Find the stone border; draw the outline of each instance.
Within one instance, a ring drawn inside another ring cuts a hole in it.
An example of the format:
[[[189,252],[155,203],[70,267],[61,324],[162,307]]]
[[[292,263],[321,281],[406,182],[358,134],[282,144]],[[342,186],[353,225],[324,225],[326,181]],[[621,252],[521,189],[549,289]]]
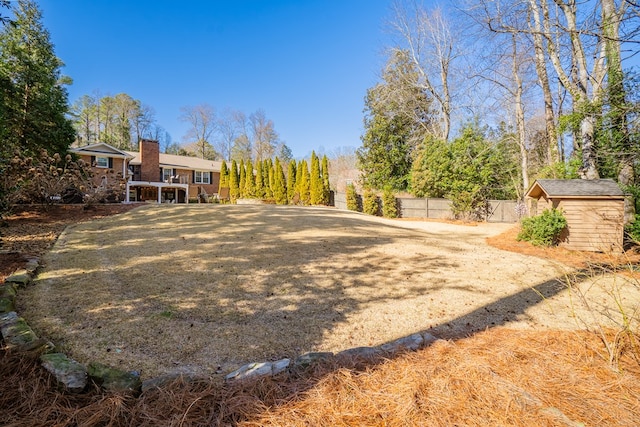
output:
[[[24,319],[18,316],[15,310],[15,300],[19,289],[28,286],[36,275],[39,267],[39,259],[33,258],[28,260],[24,269],[18,270],[5,279],[4,283],[0,285],[0,339],[4,340],[5,348],[22,352],[38,352],[42,366],[48,371],[70,392],[79,393],[85,391],[90,380],[108,392],[128,392],[136,395],[170,382],[178,378],[197,379],[180,373],[170,374],[142,381],[138,372],[125,372],[97,362],[91,362],[86,366],[57,351],[53,343],[37,336]],[[427,332],[413,334],[376,347],[357,347],[345,350],[335,354],[331,352],[311,352],[300,355],[293,362],[287,358],[271,362],[255,362],[246,364],[226,375],[225,381],[237,381],[277,375],[287,370],[306,368],[316,363],[343,358],[360,358],[391,357],[403,352],[414,351],[432,344],[439,339]]]

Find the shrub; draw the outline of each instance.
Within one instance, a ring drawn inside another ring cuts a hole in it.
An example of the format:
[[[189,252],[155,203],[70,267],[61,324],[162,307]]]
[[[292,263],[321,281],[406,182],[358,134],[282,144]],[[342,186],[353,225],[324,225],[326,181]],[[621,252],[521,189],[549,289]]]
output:
[[[629,237],[635,242],[640,244],[640,215],[636,214],[635,217],[634,221],[625,227],[625,230]]]
[[[552,246],[558,244],[561,232],[566,228],[567,222],[561,210],[553,208],[545,210],[539,215],[523,219],[521,223],[522,228],[516,239],[520,240],[528,241],[537,246]]]
[[[366,189],[363,196],[363,212],[370,215],[379,216],[380,207],[379,204],[379,200],[375,192],[370,189]]]
[[[348,184],[346,190],[346,197],[347,209],[353,211],[360,211],[360,207],[359,198],[354,184]]]
[[[383,216],[387,218],[398,218],[397,202],[393,190],[390,186],[386,186],[384,190],[382,198],[382,202],[383,206],[382,208],[383,212]]]

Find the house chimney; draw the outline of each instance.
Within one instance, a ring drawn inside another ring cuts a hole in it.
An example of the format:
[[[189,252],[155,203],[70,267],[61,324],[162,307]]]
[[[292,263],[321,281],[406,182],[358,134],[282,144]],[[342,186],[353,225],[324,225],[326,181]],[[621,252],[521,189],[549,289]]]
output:
[[[141,174],[141,181],[157,182],[161,181],[160,180],[159,151],[159,144],[157,141],[145,139],[141,139],[139,144],[140,148]]]

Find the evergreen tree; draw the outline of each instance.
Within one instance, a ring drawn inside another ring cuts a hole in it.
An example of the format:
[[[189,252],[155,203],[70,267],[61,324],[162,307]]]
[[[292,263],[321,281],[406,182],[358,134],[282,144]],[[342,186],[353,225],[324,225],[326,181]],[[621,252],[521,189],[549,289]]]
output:
[[[413,151],[435,125],[430,111],[432,102],[420,88],[419,75],[407,52],[397,49],[390,58],[383,73],[383,81],[367,91],[365,102],[364,134],[362,138],[362,146],[356,151],[359,167],[362,172],[362,180],[366,187],[381,189],[388,185],[397,190],[407,190],[409,183]]]
[[[229,171],[227,166],[226,161],[223,160],[221,164],[220,178],[219,185],[219,193],[222,188],[229,187]]]
[[[379,200],[376,193],[371,189],[365,189],[363,197],[363,212],[370,215],[379,216]]]
[[[64,85],[70,83],[70,79],[61,75],[62,61],[55,56],[49,33],[42,24],[42,15],[35,2],[30,0],[19,0],[13,8],[14,16],[11,24],[3,26],[0,32],[0,115],[3,140],[0,148],[3,160],[12,154],[14,149],[19,148],[26,154],[37,154],[42,147],[52,153],[65,153],[76,136],[71,121],[67,119],[68,105],[68,96]]]
[[[229,171],[229,176],[230,198],[232,203],[235,203],[239,196],[239,180],[237,164],[235,160],[232,160],[231,167]]]
[[[239,198],[245,198],[246,173],[244,161],[243,159],[240,160],[239,169],[239,181],[238,185],[239,191]]]
[[[329,172],[328,159],[326,155],[324,155],[322,161],[322,170],[321,170],[323,185],[323,197],[322,204],[329,205],[330,197],[330,187]]]
[[[256,191],[255,178],[253,172],[253,166],[251,160],[249,159],[246,164],[245,189],[244,193],[245,197],[250,198],[256,198]]]
[[[383,205],[383,216],[387,218],[397,218],[398,214],[397,207],[397,201],[394,194],[392,189],[390,186],[386,186],[383,193],[382,203]]]
[[[320,172],[320,164],[318,156],[312,150],[311,161],[311,166],[309,186],[310,186],[310,203],[313,205],[318,205],[323,204],[323,185],[322,178]]]
[[[287,204],[287,192],[284,173],[283,169],[281,165],[278,157],[276,157],[275,162],[273,166],[273,188],[274,198],[277,204],[284,205],[282,204]]]
[[[302,159],[301,170],[301,176],[299,190],[300,188],[300,198],[301,202],[305,205],[309,205],[311,201],[310,194],[310,174],[307,161]]]
[[[263,186],[265,194],[265,199],[273,199],[273,193],[271,185],[271,181],[272,173],[268,159],[262,160],[263,173]]]
[[[296,192],[296,164],[295,160],[290,160],[288,164],[287,177],[287,197],[290,202],[294,199]]]
[[[257,160],[256,167],[255,190],[255,197],[259,199],[264,199],[265,197],[264,181],[263,176],[263,171],[262,162],[258,161]]]
[[[296,172],[295,192],[298,194],[300,202],[302,202],[302,193],[303,193],[301,185],[302,185],[303,167],[303,160],[299,160],[297,165]]]

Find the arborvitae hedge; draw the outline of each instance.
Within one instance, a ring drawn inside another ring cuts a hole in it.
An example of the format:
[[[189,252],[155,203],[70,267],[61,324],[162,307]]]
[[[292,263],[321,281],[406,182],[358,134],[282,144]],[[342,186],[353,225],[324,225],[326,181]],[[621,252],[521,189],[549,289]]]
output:
[[[323,199],[322,203],[325,205],[329,205],[330,193],[330,186],[329,173],[328,160],[326,155],[324,155],[322,161],[322,166],[321,171],[323,183]]]
[[[239,181],[238,185],[239,189],[239,198],[243,198],[246,197],[245,192],[246,177],[246,173],[244,161],[243,159],[240,160],[239,169]]]
[[[310,203],[313,205],[318,205],[323,204],[323,187],[322,178],[320,172],[320,164],[319,159],[314,152],[312,152],[311,159],[311,167],[309,184],[310,190]]]
[[[229,171],[226,162],[223,160],[221,164],[220,178],[219,185],[219,192],[220,194],[220,189],[227,187],[229,187]]]
[[[245,186],[244,197],[251,198],[256,198],[256,191],[255,178],[253,172],[253,166],[251,160],[248,160],[246,164],[245,182]]]
[[[262,162],[258,161],[256,164],[256,168],[255,189],[255,194],[256,198],[261,199],[265,197],[264,183],[263,174]]]
[[[363,197],[363,212],[370,215],[379,216],[379,200],[377,194],[371,189],[365,189]]]
[[[274,198],[277,204],[283,205],[287,203],[287,193],[284,172],[277,156],[273,168],[273,188]]]
[[[397,201],[394,194],[393,190],[390,186],[386,186],[384,190],[382,200],[383,208],[383,216],[389,218],[397,218],[398,216],[397,205]]]
[[[296,192],[296,164],[295,160],[290,160],[288,165],[287,176],[287,196],[289,203],[294,199]]]
[[[239,197],[239,179],[237,165],[236,161],[232,159],[231,167],[229,171],[229,180],[230,194],[230,198],[233,204]]]
[[[360,207],[359,198],[354,184],[348,184],[346,188],[346,201],[348,210],[356,211],[360,211]]]

